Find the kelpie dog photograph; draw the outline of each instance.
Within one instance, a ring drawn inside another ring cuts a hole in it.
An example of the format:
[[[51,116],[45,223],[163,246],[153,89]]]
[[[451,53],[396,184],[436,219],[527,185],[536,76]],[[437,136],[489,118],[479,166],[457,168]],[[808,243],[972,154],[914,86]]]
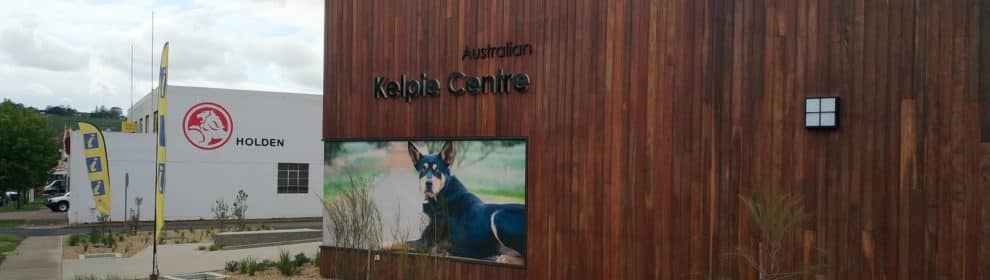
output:
[[[433,141],[347,142],[331,148],[335,156],[327,162],[326,194],[333,195],[332,187],[339,181],[345,182],[357,174],[369,183],[370,193],[381,214],[383,223],[383,240],[378,249],[385,250],[404,250],[420,253],[520,265],[525,265],[526,246],[525,167],[526,146],[524,140],[473,140],[469,141]],[[408,235],[389,235],[408,230]]]

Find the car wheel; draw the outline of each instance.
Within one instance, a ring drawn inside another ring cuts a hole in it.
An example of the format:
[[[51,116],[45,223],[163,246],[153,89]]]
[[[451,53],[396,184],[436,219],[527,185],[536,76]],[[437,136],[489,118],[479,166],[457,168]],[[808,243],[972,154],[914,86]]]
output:
[[[56,207],[57,211],[62,212],[66,212],[69,208],[69,204],[66,202],[59,202]]]

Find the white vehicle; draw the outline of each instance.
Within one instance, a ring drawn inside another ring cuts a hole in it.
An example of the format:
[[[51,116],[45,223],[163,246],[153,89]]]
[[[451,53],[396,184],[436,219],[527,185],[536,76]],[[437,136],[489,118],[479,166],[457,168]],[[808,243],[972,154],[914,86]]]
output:
[[[70,192],[63,195],[50,198],[46,199],[45,205],[53,211],[61,212],[65,212],[69,210],[70,202],[69,204]]]
[[[8,191],[4,193],[4,195],[7,201],[15,201],[19,200],[19,193],[16,191]]]
[[[47,185],[43,187],[43,194],[51,196],[58,195],[62,194],[66,192],[64,182],[60,179],[55,179],[50,181]]]

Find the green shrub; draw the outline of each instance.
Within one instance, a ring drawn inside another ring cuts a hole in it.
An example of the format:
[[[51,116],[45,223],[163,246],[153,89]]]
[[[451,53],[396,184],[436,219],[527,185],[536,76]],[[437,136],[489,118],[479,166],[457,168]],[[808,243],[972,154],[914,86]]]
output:
[[[312,259],[312,263],[317,266],[321,265],[320,264],[320,253],[318,250],[314,255]]]
[[[225,265],[225,270],[232,273],[236,271],[239,265],[238,261],[234,260],[230,261],[228,261]]]
[[[79,245],[82,240],[82,239],[84,236],[80,234],[72,234],[71,236],[70,234],[68,241],[70,246],[75,246]]]
[[[103,237],[101,233],[95,229],[91,229],[91,230],[88,235],[88,239],[89,243],[94,244],[98,244],[103,243]]]
[[[285,249],[281,250],[279,260],[276,266],[281,274],[284,276],[290,276],[295,274],[297,265],[292,259],[289,252]]]
[[[266,270],[268,268],[276,266],[276,263],[266,258],[259,262],[257,266],[257,270],[260,271]]]
[[[197,247],[197,250],[203,251],[207,249],[208,247],[204,245],[201,245]]]
[[[124,278],[120,276],[113,275],[109,275],[101,277],[96,276],[91,274],[92,275],[85,275],[83,276],[77,275],[72,278],[75,280],[122,280],[126,278]]]
[[[310,262],[311,261],[309,257],[307,257],[304,253],[300,253],[294,256],[294,262],[295,266],[302,266]]]
[[[212,244],[208,247],[209,251],[215,251],[223,248],[221,247],[223,246],[213,243],[215,244]]]
[[[257,270],[258,266],[257,260],[254,258],[249,256],[241,260],[240,265],[240,269],[241,273],[246,273],[250,275],[250,276],[254,276],[254,275]]]

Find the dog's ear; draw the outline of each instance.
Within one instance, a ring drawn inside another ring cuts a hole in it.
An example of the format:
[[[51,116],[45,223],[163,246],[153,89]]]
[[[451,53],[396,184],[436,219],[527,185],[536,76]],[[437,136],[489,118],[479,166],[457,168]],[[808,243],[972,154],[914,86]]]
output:
[[[413,163],[415,168],[418,170],[418,166],[415,166],[419,161],[422,156],[422,155],[419,151],[418,147],[411,141],[408,141],[408,147],[407,149],[410,157]]]
[[[442,160],[446,163],[448,167],[452,166],[455,160],[456,156],[456,151],[451,141],[446,141],[441,149],[440,154]]]

